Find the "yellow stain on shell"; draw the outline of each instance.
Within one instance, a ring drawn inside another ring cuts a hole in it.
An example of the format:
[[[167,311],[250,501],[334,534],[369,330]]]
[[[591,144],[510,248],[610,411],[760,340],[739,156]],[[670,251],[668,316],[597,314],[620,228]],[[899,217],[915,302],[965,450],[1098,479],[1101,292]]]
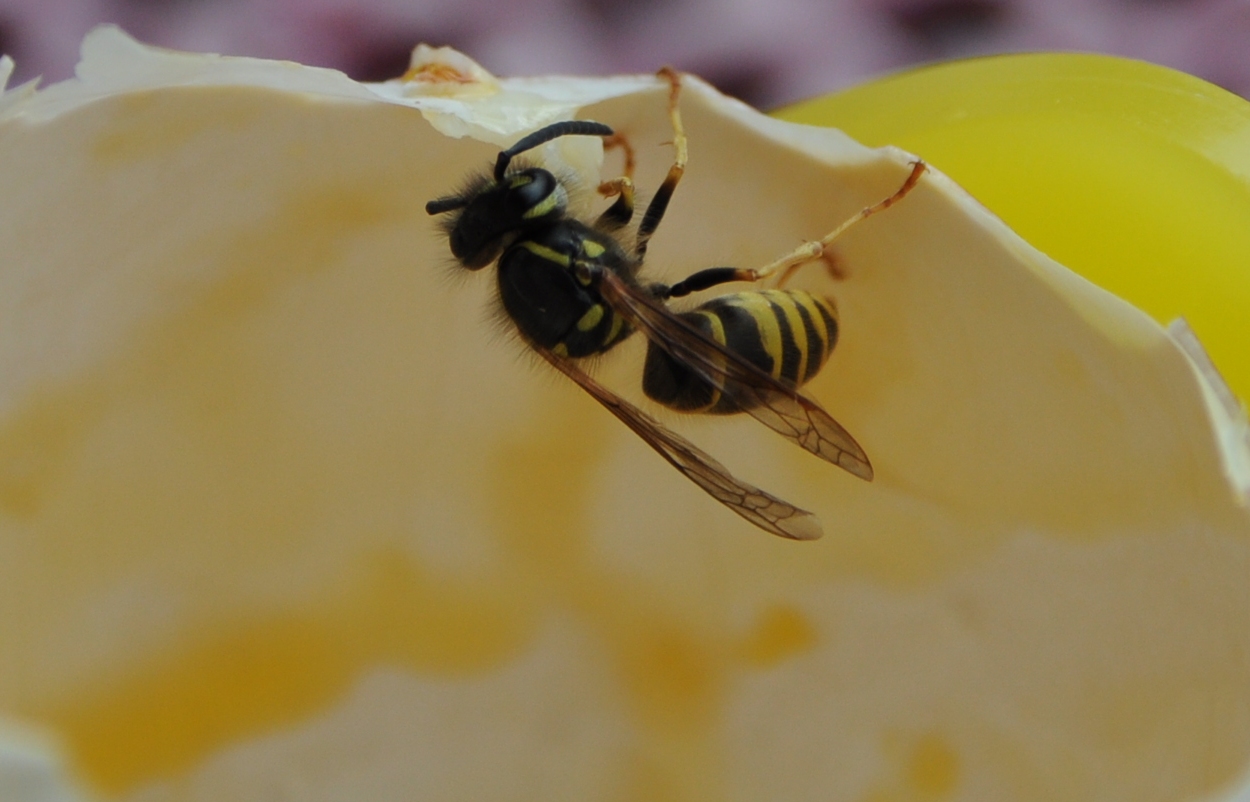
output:
[[[739,652],[746,665],[763,668],[771,667],[791,658],[811,651],[819,639],[814,625],[802,611],[791,605],[778,604],[766,608],[759,617],[754,627],[741,644]]]
[[[66,466],[72,462],[88,430],[98,420],[105,397],[105,393],[86,391],[75,395],[47,394],[34,398],[19,416],[17,422],[0,428],[0,512],[15,519],[28,519],[41,509],[47,489],[59,479]]]
[[[312,711],[326,708],[347,691],[365,666],[381,664],[401,665],[425,674],[462,675],[489,669],[515,653],[532,635],[532,618],[506,586],[455,585],[419,574],[404,553],[379,554],[341,596],[294,614],[231,622],[219,628],[190,634],[170,652],[149,658],[142,667],[119,680],[79,695],[67,707],[31,711],[61,732],[68,748],[97,787],[108,793],[120,793],[150,778],[189,768],[205,754],[226,747],[251,734],[297,724]]]
[[[675,626],[663,615],[657,615],[645,627],[629,627],[629,631],[615,631],[613,640],[618,646],[625,682],[647,720],[664,729],[693,729],[702,731],[716,710],[725,664],[717,643],[701,636],[692,629]]]
[[[629,790],[621,799],[672,800],[722,799],[723,766],[714,734],[731,675],[741,661],[728,636],[721,636],[717,621],[695,616],[675,598],[666,600],[604,566],[587,542],[594,525],[585,502],[596,496],[594,465],[605,456],[613,419],[572,386],[552,392],[541,407],[531,410],[525,427],[504,438],[494,467],[486,474],[492,478],[493,526],[514,570],[525,575],[528,589],[588,633],[610,659],[609,672],[623,693],[624,713],[641,735],[619,769]]]
[[[157,615],[183,621],[176,639],[150,632],[135,649],[70,687],[6,689],[5,708],[55,729],[78,769],[104,795],[120,794],[154,778],[175,774],[229,745],[302,722],[342,696],[361,672],[379,664],[397,664],[427,675],[475,673],[500,663],[532,638],[532,608],[507,577],[454,582],[424,568],[409,552],[363,550],[299,602],[297,613],[223,611],[235,598],[220,583],[257,581],[267,569],[297,559],[312,533],[342,527],[378,540],[374,527],[409,535],[412,524],[386,515],[374,522],[351,505],[403,496],[431,473],[414,432],[400,427],[405,408],[391,404],[379,426],[357,425],[346,447],[336,429],[291,417],[317,408],[291,402],[291,394],[329,396],[341,403],[383,389],[410,398],[408,387],[312,387],[292,358],[361,332],[345,305],[367,295],[371,311],[407,321],[411,308],[394,310],[376,300],[412,292],[405,264],[381,276],[343,271],[359,234],[383,227],[407,229],[418,207],[403,176],[371,175],[318,184],[297,184],[287,199],[258,221],[179,244],[183,252],[163,253],[162,312],[111,345],[94,372],[35,388],[0,421],[0,509],[21,533],[32,572],[5,590],[6,596],[43,600],[38,614],[54,620],[117,591],[118,577],[142,570]],[[188,123],[168,143],[129,142],[122,131],[100,139],[94,155],[106,171],[129,159],[154,156],[202,130]],[[338,313],[350,323],[293,346],[280,322],[335,321]],[[195,92],[170,117],[221,122]],[[21,608],[0,614],[5,634],[25,632]],[[178,266],[218,264],[206,280]],[[353,365],[382,357],[347,349]],[[327,382],[330,363],[319,363],[313,382]],[[414,336],[397,345],[412,361]],[[128,259],[158,258],[139,250]]]
[[[939,799],[950,796],[958,786],[960,775],[960,763],[958,755],[946,740],[935,734],[928,734],[921,737],[912,747],[907,768],[907,785],[923,798]]]
[[[862,798],[864,802],[938,802],[952,798],[959,785],[962,770],[959,756],[952,745],[939,734],[931,732],[909,736],[896,735],[888,738],[882,746],[887,760],[887,776],[880,781]]]

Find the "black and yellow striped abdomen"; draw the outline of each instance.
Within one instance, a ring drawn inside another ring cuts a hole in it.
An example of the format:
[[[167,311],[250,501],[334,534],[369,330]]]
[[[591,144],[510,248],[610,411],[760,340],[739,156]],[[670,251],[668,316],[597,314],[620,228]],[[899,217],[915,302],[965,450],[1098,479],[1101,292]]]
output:
[[[679,316],[728,349],[740,355],[766,373],[789,384],[801,386],[813,377],[826,362],[836,342],[838,331],[837,310],[831,300],[800,290],[746,291],[717,297]],[[643,379],[644,392],[655,401],[680,411],[722,414],[742,411],[737,403],[651,342],[648,350]]]

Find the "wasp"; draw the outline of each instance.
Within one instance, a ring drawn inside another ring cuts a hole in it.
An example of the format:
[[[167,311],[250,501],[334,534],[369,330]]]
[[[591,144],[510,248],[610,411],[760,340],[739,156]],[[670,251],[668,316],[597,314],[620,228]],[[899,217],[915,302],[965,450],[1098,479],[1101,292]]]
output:
[[[644,281],[641,272],[649,240],[658,228],[687,164],[687,142],[678,107],[681,78],[666,68],[658,74],[669,82],[668,110],[673,132],[674,162],[643,213],[630,243],[624,233],[635,216],[631,149],[607,124],[576,119],[547,125],[499,153],[491,172],[473,176],[461,191],[428,202],[426,213],[441,216],[452,254],[463,268],[473,271],[495,264],[501,306],[526,344],[595,399],[689,479],[734,512],[765,531],[791,539],[810,540],[821,536],[820,523],[811,513],[734,477],[715,459],[591,377],[576,362],[606,353],[637,331],[649,340],[642,382],[645,395],[678,412],[718,414],[746,412],[798,446],[868,481],[874,476],[868,456],[850,434],[800,388],[826,363],[839,335],[835,302],[805,291],[780,289],[795,268],[823,257],[833,240],[852,224],[897,202],[917,184],[926,166],[918,160],[903,186],[888,198],[861,211],[820,240],[807,243],[760,269],[713,267],[696,272],[673,285]],[[569,188],[542,166],[514,165],[515,157],[564,136],[594,136],[626,148],[626,175],[600,184],[599,192],[616,200],[591,223],[569,213]],[[778,289],[744,291],[716,297],[689,311],[674,312],[667,302],[729,282],[757,282],[780,272]]]

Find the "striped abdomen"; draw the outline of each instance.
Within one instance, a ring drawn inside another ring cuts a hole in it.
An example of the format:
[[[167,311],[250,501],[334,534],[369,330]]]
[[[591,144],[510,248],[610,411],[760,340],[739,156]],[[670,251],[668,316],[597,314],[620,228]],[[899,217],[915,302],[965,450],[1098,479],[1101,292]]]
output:
[[[832,301],[801,290],[767,290],[744,292],[717,297],[680,316],[726,348],[742,356],[766,373],[789,384],[800,386],[812,378],[826,362],[836,342],[838,327],[836,309]],[[742,411],[736,402],[651,343],[648,350],[643,379],[644,392],[654,400],[676,410],[725,414]]]

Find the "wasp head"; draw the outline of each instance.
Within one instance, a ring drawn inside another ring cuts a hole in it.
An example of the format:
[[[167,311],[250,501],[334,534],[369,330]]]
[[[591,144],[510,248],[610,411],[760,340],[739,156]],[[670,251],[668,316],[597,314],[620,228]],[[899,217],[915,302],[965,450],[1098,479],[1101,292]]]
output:
[[[499,153],[492,176],[477,176],[459,193],[429,202],[425,207],[428,214],[456,213],[444,222],[453,255],[468,269],[478,270],[494,262],[511,236],[530,226],[557,220],[565,211],[568,200],[567,191],[551,172],[536,166],[508,172],[512,159],[517,155],[563,136],[612,136],[612,129],[602,123],[572,120],[553,123],[523,138],[510,148]]]
[[[568,199],[566,190],[550,171],[540,168],[528,168],[510,174],[497,181],[482,177],[457,195],[437,199],[427,204],[426,209],[429,214],[455,213],[445,223],[452,253],[459,262],[471,270],[483,268],[494,261],[511,235],[533,225],[556,219],[565,211]]]

